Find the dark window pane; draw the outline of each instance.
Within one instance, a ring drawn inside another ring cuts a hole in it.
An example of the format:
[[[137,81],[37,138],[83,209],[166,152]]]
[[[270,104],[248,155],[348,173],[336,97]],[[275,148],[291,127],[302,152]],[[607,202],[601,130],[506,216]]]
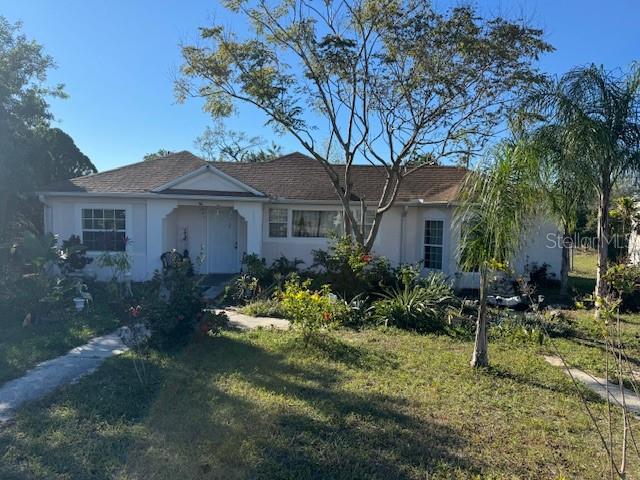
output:
[[[443,245],[443,221],[436,221],[427,220],[425,223],[425,234],[424,243],[428,244]]]
[[[340,216],[338,212],[332,211],[320,211],[294,210],[292,221],[292,235],[295,237],[327,237],[331,232],[340,232]]]
[[[96,251],[123,251],[126,249],[125,238],[126,221],[125,216],[125,210],[119,209],[82,209],[83,243],[89,250]]]
[[[432,246],[425,246],[424,260],[424,264],[425,268],[442,270],[442,247]]]
[[[272,237],[286,237],[287,235],[287,224],[285,223],[270,223],[269,226],[269,236]]]

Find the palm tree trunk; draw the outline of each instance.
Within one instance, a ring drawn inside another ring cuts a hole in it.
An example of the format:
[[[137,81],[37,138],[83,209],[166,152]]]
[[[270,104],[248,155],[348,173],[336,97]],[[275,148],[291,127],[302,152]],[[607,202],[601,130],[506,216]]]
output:
[[[560,291],[561,295],[565,296],[568,292],[568,277],[570,266],[570,258],[571,250],[569,246],[570,236],[568,226],[564,225],[563,239],[562,244],[562,257],[560,275],[561,287]]]
[[[485,367],[489,365],[488,354],[487,318],[487,271],[486,267],[481,267],[480,272],[480,291],[479,308],[476,326],[474,349],[470,365],[475,368],[480,367]]]
[[[609,185],[605,183],[599,196],[598,215],[598,227],[597,231],[598,249],[597,253],[598,259],[596,279],[595,297],[604,297],[606,294],[606,283],[604,278],[607,268],[608,259],[609,229],[609,223],[610,191]]]

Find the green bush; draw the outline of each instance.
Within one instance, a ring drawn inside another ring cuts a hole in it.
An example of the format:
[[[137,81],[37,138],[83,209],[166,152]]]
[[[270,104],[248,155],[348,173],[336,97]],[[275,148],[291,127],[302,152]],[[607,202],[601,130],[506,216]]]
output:
[[[260,299],[251,302],[239,309],[240,312],[244,314],[256,317],[270,317],[281,318],[285,316],[280,302],[276,299]]]
[[[203,304],[197,278],[189,273],[189,266],[186,264],[175,269],[168,270],[163,273],[157,272],[153,280],[153,294],[147,296],[146,303],[142,310],[148,321],[152,334],[151,341],[155,346],[168,349],[184,345],[191,338],[196,326],[202,315]]]
[[[339,310],[336,320],[342,326],[353,328],[361,328],[371,324],[373,316],[373,308],[369,298],[365,293],[357,295],[348,302],[344,301],[344,308],[339,309]]]
[[[490,339],[499,339],[513,343],[532,344],[544,344],[544,331],[540,326],[539,319],[519,314],[513,314],[505,311],[495,318],[491,324],[489,330]]]
[[[615,296],[621,299],[621,303],[620,307],[621,311],[640,311],[640,265],[631,265],[621,263],[610,267],[607,271],[604,278],[608,285],[610,290],[615,294]]]
[[[198,323],[198,329],[200,334],[214,336],[219,335],[222,330],[229,324],[229,316],[223,311],[217,312],[213,310],[207,309],[203,311]]]
[[[415,278],[410,279],[409,272],[405,271],[405,279],[400,286],[388,289],[380,295],[380,299],[373,304],[373,318],[382,324],[423,332],[431,332],[442,331],[446,327],[449,310],[456,300],[451,287],[442,274],[432,274],[423,280]]]
[[[274,293],[282,288],[284,283],[289,276],[293,274],[297,274],[298,266],[304,262],[298,259],[290,260],[283,256],[280,257],[273,262],[270,267],[266,267],[266,261],[255,254],[245,255],[243,259],[243,267],[244,273],[237,278],[235,282],[225,288],[224,297],[224,301],[228,304],[247,303],[251,303],[259,299],[265,300],[270,298]]]
[[[314,262],[311,268],[314,272],[314,284],[318,289],[320,285],[327,284],[331,285],[332,290],[348,301],[360,294],[370,294],[383,291],[387,287],[393,284],[393,277],[389,262],[386,258],[370,254],[360,245],[352,242],[350,237],[332,238],[328,250],[313,250],[313,256]]]
[[[310,288],[311,283],[309,279],[301,282],[299,278],[295,277],[286,282],[284,289],[279,295],[283,313],[285,317],[291,320],[294,327],[301,331],[306,346],[312,336],[322,329],[335,325],[340,318],[345,314],[345,304],[332,295],[327,284],[317,291]]]

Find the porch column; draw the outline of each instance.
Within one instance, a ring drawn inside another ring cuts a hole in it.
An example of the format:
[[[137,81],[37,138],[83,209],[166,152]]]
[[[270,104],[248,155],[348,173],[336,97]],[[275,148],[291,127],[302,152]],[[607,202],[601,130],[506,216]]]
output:
[[[147,201],[146,208],[146,263],[147,267],[146,272],[147,279],[151,279],[155,270],[162,270],[162,265],[160,257],[163,253],[163,246],[166,234],[164,226],[164,220],[177,206],[177,201],[171,200],[157,200],[153,200]]]
[[[255,254],[260,256],[262,251],[262,233],[263,211],[263,207],[261,203],[240,202],[235,202],[234,207],[238,214],[244,218],[247,224],[246,234],[247,236],[247,254]]]

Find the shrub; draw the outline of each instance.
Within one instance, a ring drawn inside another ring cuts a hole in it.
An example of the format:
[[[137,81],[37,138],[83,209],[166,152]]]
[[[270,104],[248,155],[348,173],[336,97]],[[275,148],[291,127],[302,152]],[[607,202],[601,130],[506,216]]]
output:
[[[556,279],[554,274],[550,274],[549,271],[550,265],[546,263],[539,265],[535,263],[525,265],[525,271],[527,271],[529,276],[528,283],[530,287],[540,288],[559,287],[560,281]]]
[[[441,331],[445,328],[450,306],[456,301],[452,289],[442,274],[432,274],[422,281],[410,280],[405,271],[405,281],[396,287],[388,289],[381,295],[381,299],[373,303],[373,316],[378,322],[402,328],[425,332]]]
[[[300,329],[306,346],[312,336],[322,328],[326,328],[336,323],[337,319],[344,314],[344,302],[340,302],[336,297],[331,295],[327,284],[319,290],[310,290],[311,280],[301,282],[296,276],[286,282],[284,290],[280,295],[282,310],[286,318],[291,320],[295,328]]]
[[[355,328],[361,328],[372,322],[373,307],[371,305],[370,298],[363,293],[356,296],[348,302],[344,302],[344,307],[336,319],[340,325]]]
[[[153,280],[154,292],[147,300],[147,304],[143,309],[146,313],[150,328],[152,332],[152,344],[162,348],[172,348],[182,346],[190,339],[201,316],[203,305],[197,278],[189,274],[187,263],[177,268],[161,273],[157,272]]]
[[[500,339],[514,343],[522,343],[543,344],[544,340],[544,333],[538,322],[537,317],[532,317],[502,312],[494,321],[495,323],[490,327],[489,332],[492,339]]]
[[[259,299],[261,300],[256,300],[240,308],[239,311],[244,314],[257,317],[270,317],[281,318],[285,316],[280,302],[276,299]]]
[[[607,271],[604,278],[610,288],[622,302],[620,307],[622,311],[640,311],[640,265],[632,265],[621,263],[610,267]]]
[[[245,255],[243,259],[244,271],[245,273],[237,278],[235,282],[225,288],[224,301],[228,303],[246,302],[250,303],[258,299],[267,299],[276,291],[281,289],[285,280],[291,275],[297,272],[298,266],[304,262],[298,259],[290,260],[283,256],[275,260],[270,267],[267,267],[265,260],[254,254],[249,255]]]
[[[313,250],[313,256],[314,262],[311,268],[317,270],[315,285],[329,284],[334,292],[349,300],[362,293],[369,294],[382,291],[385,287],[393,284],[392,277],[392,271],[386,258],[373,255],[363,249],[361,245],[352,242],[349,237],[333,238],[327,250]]]
[[[213,335],[211,336],[219,335],[222,330],[228,325],[229,319],[227,315],[224,311],[217,312],[213,310],[208,309],[203,311],[198,324],[198,330],[200,334],[205,335]]]
[[[80,237],[76,235],[72,235],[68,240],[63,241],[61,251],[62,252],[59,264],[61,271],[65,274],[81,270],[94,259],[87,257],[87,247],[82,244]]]
[[[280,257],[273,261],[270,270],[274,276],[279,275],[285,277],[298,272],[298,266],[304,264],[304,261],[297,258],[290,260],[284,256],[280,256]]]
[[[249,255],[244,255],[242,262],[244,267],[243,269],[245,274],[256,279],[258,283],[265,284],[270,283],[272,275],[264,260],[254,253]]]
[[[560,310],[547,310],[542,313],[541,321],[545,331],[550,337],[559,337],[568,338],[575,335],[575,329],[571,320]]]
[[[80,286],[85,293],[87,286],[77,280],[64,277],[54,277],[44,273],[34,273],[20,276],[13,285],[12,302],[18,312],[25,315],[29,314],[32,322],[47,319],[63,318],[66,312],[74,310],[72,299],[79,295]]]
[[[57,244],[57,238],[51,233],[39,237],[31,232],[26,232],[20,242],[13,248],[15,260],[22,265],[22,269],[28,273],[39,273],[49,269],[50,266],[57,264],[60,259],[60,253]]]

